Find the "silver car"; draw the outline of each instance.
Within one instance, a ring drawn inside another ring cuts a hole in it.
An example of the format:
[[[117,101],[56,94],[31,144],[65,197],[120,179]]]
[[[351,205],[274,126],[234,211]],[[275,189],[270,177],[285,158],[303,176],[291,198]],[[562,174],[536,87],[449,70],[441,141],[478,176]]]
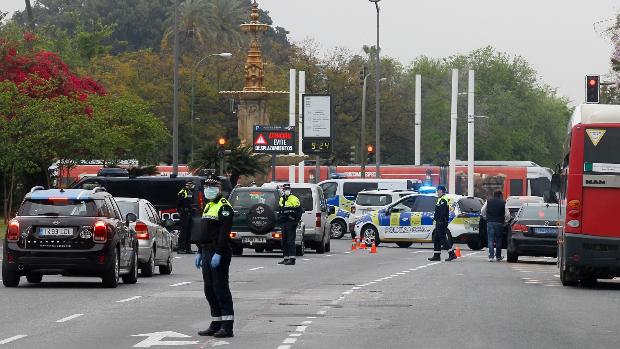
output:
[[[136,222],[130,223],[130,227],[136,234],[138,241],[138,259],[142,276],[150,277],[154,274],[155,266],[159,266],[159,274],[171,274],[172,270],[173,258],[172,251],[173,247],[172,238],[167,228],[175,224],[170,220],[162,221],[153,205],[147,200],[135,198],[128,198],[116,197],[116,201],[124,216],[131,212],[139,218]]]

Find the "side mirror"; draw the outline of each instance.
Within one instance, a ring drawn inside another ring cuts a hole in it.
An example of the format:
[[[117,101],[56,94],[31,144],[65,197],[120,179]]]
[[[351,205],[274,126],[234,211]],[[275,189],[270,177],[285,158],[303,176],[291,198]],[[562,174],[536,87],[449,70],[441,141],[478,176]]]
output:
[[[126,223],[127,227],[130,223],[136,222],[138,218],[134,213],[128,213],[126,216]]]
[[[561,174],[557,173],[556,173],[552,175],[551,186],[551,191],[554,192],[560,192],[561,190]]]
[[[166,219],[164,222],[164,227],[166,228],[170,228],[174,226],[175,224],[173,220],[171,219]]]
[[[336,208],[333,206],[329,206],[328,211],[329,215],[332,215],[336,213]]]

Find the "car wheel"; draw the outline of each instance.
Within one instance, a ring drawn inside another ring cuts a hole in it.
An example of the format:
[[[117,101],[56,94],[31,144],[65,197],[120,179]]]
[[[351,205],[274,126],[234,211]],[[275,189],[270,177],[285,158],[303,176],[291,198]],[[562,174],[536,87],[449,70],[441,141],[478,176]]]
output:
[[[373,226],[369,224],[369,225],[364,226],[361,230],[360,238],[364,240],[367,246],[371,246],[373,241],[377,247],[380,243],[379,235],[377,229]]]
[[[564,265],[564,267],[560,266],[560,280],[563,286],[575,286],[577,285],[577,281],[576,277],[574,273],[568,271]]]
[[[4,286],[7,287],[17,287],[20,281],[20,275],[13,271],[8,270],[8,268],[6,268],[3,262],[2,271],[2,281]]]
[[[154,250],[151,250],[149,258],[149,260],[141,266],[141,275],[147,277],[152,277],[154,273],[155,267],[155,254]]]
[[[518,255],[517,253],[512,251],[511,249],[507,249],[507,262],[510,263],[516,263],[518,260]]]
[[[403,248],[408,248],[414,243],[410,242],[398,242],[396,243],[398,247]]]
[[[317,243],[316,244],[315,252],[318,254],[324,254],[326,251],[326,249],[325,234],[322,239],[322,240]]]
[[[173,267],[172,263],[173,263],[172,255],[172,251],[171,250],[166,264],[164,265],[160,265],[159,268],[159,273],[162,275],[170,275],[172,272]]]
[[[41,274],[30,274],[26,275],[26,278],[29,283],[35,283],[33,284],[39,283],[42,281],[43,275]]]
[[[325,252],[330,252],[331,250],[331,243],[332,242],[328,241],[325,246]]]
[[[477,237],[476,237],[469,239],[467,242],[467,246],[472,250],[481,250],[482,248],[482,244],[479,238]]]
[[[303,238],[299,246],[296,246],[296,250],[295,255],[298,256],[303,256],[305,252],[305,244],[303,240]]]
[[[136,284],[138,280],[138,251],[134,250],[133,254],[134,256],[132,261],[130,270],[128,274],[122,276],[123,283],[126,284]]]
[[[243,247],[241,246],[237,246],[233,245],[232,248],[232,254],[236,256],[241,256],[243,253]]]
[[[117,288],[119,281],[120,267],[120,263],[119,250],[115,248],[112,257],[112,261],[108,269],[103,273],[102,278],[102,282],[104,287],[109,288]]]
[[[341,239],[344,235],[346,231],[346,229],[345,225],[342,221],[338,220],[334,220],[331,224],[330,229],[330,237],[336,239]]]

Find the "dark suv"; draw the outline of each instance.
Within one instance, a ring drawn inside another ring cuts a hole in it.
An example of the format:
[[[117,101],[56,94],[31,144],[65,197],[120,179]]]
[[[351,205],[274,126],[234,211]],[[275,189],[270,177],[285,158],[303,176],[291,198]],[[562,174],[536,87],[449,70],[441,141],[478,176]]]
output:
[[[21,276],[25,276],[30,283],[40,283],[43,275],[84,276],[101,277],[105,287],[113,288],[118,286],[120,276],[125,284],[137,283],[138,246],[135,234],[129,227],[129,222],[136,222],[136,217],[132,212],[123,217],[113,197],[103,188],[96,188],[92,190],[56,189],[45,190],[41,187],[35,187],[25,197],[15,218],[10,221],[4,243],[2,270],[2,280],[5,287],[17,287]]]

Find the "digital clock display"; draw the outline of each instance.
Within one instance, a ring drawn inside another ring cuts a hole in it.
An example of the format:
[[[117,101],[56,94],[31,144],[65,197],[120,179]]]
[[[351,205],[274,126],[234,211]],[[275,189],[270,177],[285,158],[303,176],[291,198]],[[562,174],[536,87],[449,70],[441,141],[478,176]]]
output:
[[[307,138],[303,140],[302,149],[305,154],[323,154],[332,152],[332,143],[331,139],[327,138],[322,139],[320,138],[315,138],[307,139]]]

